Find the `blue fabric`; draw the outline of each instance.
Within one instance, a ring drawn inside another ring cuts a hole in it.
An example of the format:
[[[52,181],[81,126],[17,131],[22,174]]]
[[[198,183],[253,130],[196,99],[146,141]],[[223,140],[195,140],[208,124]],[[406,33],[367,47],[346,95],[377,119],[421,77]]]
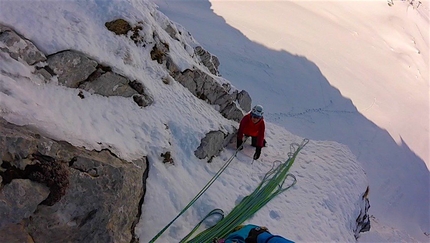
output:
[[[228,235],[226,239],[225,238],[225,243],[245,243],[245,239],[248,237],[250,230],[258,226],[250,224],[248,224],[239,230],[232,233]]]
[[[268,232],[264,232],[260,234],[259,234],[257,238],[257,243],[294,243],[294,242],[277,235],[272,235],[272,234]]]
[[[259,226],[248,224],[239,230],[232,233],[227,236],[225,240],[225,243],[245,243],[245,240],[248,236],[250,232],[253,228],[259,227]],[[272,235],[272,234],[268,232],[264,232],[260,234],[259,234],[257,238],[257,243],[294,243],[294,242],[277,235]]]

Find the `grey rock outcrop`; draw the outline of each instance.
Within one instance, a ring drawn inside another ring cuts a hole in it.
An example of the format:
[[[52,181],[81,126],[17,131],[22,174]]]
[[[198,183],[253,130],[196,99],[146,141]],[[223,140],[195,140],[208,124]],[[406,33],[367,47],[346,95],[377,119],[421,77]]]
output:
[[[0,50],[1,51],[9,54],[9,56],[19,62],[35,67],[34,73],[40,75],[42,78],[42,80],[49,80],[52,78],[53,72],[46,64],[45,62],[47,59],[44,53],[43,53],[29,40],[21,36],[8,27],[0,24],[0,43],[2,43]]]
[[[219,70],[218,70],[220,63],[217,57],[213,55],[204,49],[200,46],[196,46],[194,50],[196,55],[199,56],[200,60],[202,61],[203,65],[207,67],[210,72],[214,75],[219,75]]]
[[[245,112],[249,112],[251,110],[252,100],[248,92],[244,90],[241,90],[237,95],[237,100],[240,106]]]
[[[17,61],[26,63],[35,67],[35,73],[40,75],[45,82],[50,82],[51,78],[56,75],[58,79],[59,84],[71,88],[79,88],[97,94],[105,96],[113,96],[132,97],[134,102],[143,107],[151,105],[155,101],[142,84],[135,80],[131,82],[128,78],[113,72],[110,67],[105,67],[100,64],[83,53],[72,50],[66,50],[50,55],[47,57],[30,41],[19,35],[7,26],[0,25],[0,43],[4,44],[0,47],[0,51],[4,52]],[[125,28],[122,23],[117,21],[110,27]],[[83,94],[79,93],[81,98],[85,98]]]
[[[74,88],[78,88],[79,84],[86,80],[89,76],[91,74],[96,71],[97,62],[89,58],[85,54],[75,51],[71,50],[67,50],[48,56],[48,64],[58,76],[59,83],[67,87]]]
[[[211,161],[212,157],[217,154],[222,150],[224,142],[224,135],[225,134],[220,131],[211,131],[202,139],[200,145],[195,152],[196,157],[201,158],[199,159],[209,158],[209,161]]]
[[[237,121],[239,122],[243,116],[243,114],[241,110],[237,108],[237,107],[234,103],[230,103],[219,112],[224,116],[224,117],[229,118],[232,120]]]
[[[106,72],[99,77],[95,80],[90,82],[86,82],[79,86],[79,88],[105,96],[117,96],[130,97],[134,95],[139,93],[129,85],[130,81],[124,77],[114,73],[110,72]]]
[[[147,175],[147,158],[136,160],[131,163],[118,158],[110,152],[105,150],[98,152],[77,148],[66,142],[55,141],[36,133],[25,127],[21,127],[8,123],[0,118],[0,146],[1,170],[0,201],[1,216],[0,221],[0,239],[8,239],[7,242],[64,242],[65,238],[69,242],[131,242],[134,237],[134,228],[140,217],[140,210],[145,190],[145,182]],[[23,241],[26,237],[31,235],[31,241]],[[10,200],[14,200],[16,205],[11,205]],[[10,201],[1,199],[7,197]]]
[[[132,81],[125,77],[116,73],[112,72],[110,67],[104,67],[88,57],[85,54],[70,50],[50,55],[48,58],[49,67],[52,67],[54,71],[58,76],[59,83],[67,87],[74,88],[79,88],[88,91],[88,92],[105,96],[112,96],[133,97],[133,100],[140,106],[145,107],[151,105],[154,100],[141,83],[137,81]]]
[[[5,47],[6,48],[0,47],[0,50],[8,53],[13,58],[18,61],[21,59],[25,61],[28,65],[32,65],[47,60],[44,54],[36,48],[34,44],[28,40],[19,36],[16,32],[5,26],[0,25],[0,42],[4,43]]]
[[[217,57],[211,54],[200,46],[194,47],[194,52],[196,60],[196,66],[191,69],[181,70],[175,62],[169,55],[170,50],[169,46],[160,39],[157,33],[154,33],[154,41],[152,49],[150,53],[152,60],[156,61],[160,64],[165,66],[171,77],[177,81],[189,90],[192,94],[212,105],[220,106],[219,111],[225,118],[236,121],[240,121],[243,116],[243,111],[250,111],[251,98],[248,93],[244,90],[240,92],[232,91],[230,85],[225,85],[221,80],[222,78],[218,77],[219,73],[218,68],[220,63]],[[172,38],[172,35],[178,40],[176,31],[171,27],[164,29]],[[238,101],[239,107],[237,106],[235,101]],[[203,63],[203,67],[197,63]],[[209,72],[205,71],[205,66]]]
[[[225,134],[224,132],[220,131],[210,131],[201,141],[200,145],[199,146],[194,153],[197,158],[202,159],[207,159],[209,163],[210,162],[212,161],[213,157],[218,155],[231,140],[235,133],[229,134]]]
[[[243,111],[247,112],[250,110],[251,98],[247,92],[243,90],[239,93],[237,90],[232,91],[230,86],[226,87],[223,82],[215,79],[220,78],[218,70],[220,63],[217,57],[213,55],[200,46],[194,47],[194,53],[190,54],[190,58],[195,58],[196,66],[191,69],[181,70],[175,63],[169,54],[170,50],[169,44],[161,38],[161,34],[154,30],[152,37],[142,36],[139,30],[144,28],[143,23],[132,24],[122,19],[116,19],[105,24],[108,29],[117,34],[126,34],[130,31],[134,31],[130,37],[133,41],[140,40],[139,43],[144,43],[143,47],[151,47],[150,58],[166,68],[172,78],[180,83],[197,97],[211,104],[219,107],[219,111],[225,118],[236,121],[240,121],[243,116]],[[169,22],[165,24],[162,30],[166,32],[173,40],[181,42],[182,34],[177,28],[174,23]],[[153,99],[148,93],[145,94],[139,93],[143,96],[132,96],[136,103],[145,106],[152,103]],[[90,84],[84,84],[81,87],[89,88]],[[182,43],[185,49],[187,47],[187,43]],[[168,84],[164,78],[163,82]]]
[[[27,218],[35,211],[37,207],[49,194],[49,188],[39,183],[37,183],[27,179],[15,179],[8,184],[4,185],[0,192],[0,229],[7,224],[15,224],[20,222],[23,218]]]
[[[234,102],[237,97],[237,93],[230,93],[228,89],[220,84],[211,76],[205,72],[201,70],[197,69],[193,70],[188,69],[183,72],[172,73],[173,78],[179,82],[197,97],[208,102],[209,104],[213,105],[217,105],[220,107],[219,110],[221,114],[228,119],[236,121],[240,121],[243,116],[242,111],[238,108]]]

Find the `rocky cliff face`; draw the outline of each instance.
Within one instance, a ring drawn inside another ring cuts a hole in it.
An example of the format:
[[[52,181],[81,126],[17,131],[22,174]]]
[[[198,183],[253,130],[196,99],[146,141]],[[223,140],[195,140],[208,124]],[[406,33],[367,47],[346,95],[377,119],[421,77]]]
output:
[[[0,118],[0,182],[0,237],[3,242],[64,242],[65,238],[69,242],[131,242],[134,236],[134,227],[140,217],[148,166],[145,158],[129,162],[123,160],[106,150],[100,151],[89,151],[82,148],[77,148],[66,142],[55,141],[33,131],[27,127],[21,127],[8,123]]]
[[[12,124],[0,118],[0,240],[7,242],[62,242],[66,239],[70,242],[131,242],[138,241],[134,234],[134,228],[140,217],[148,168],[148,163],[145,157],[135,161],[124,161],[108,150],[90,151],[75,147],[64,141],[56,141],[42,135],[37,130]],[[15,32],[12,28],[0,24],[0,51],[11,57],[20,63],[34,67],[34,74],[45,83],[52,83],[105,96],[119,96],[132,98],[136,105],[143,107],[150,106],[153,101],[150,91],[138,80],[132,80],[112,71],[111,67],[104,66],[85,54],[74,50],[65,50],[49,55],[42,52],[29,40]],[[191,57],[202,63],[202,67],[181,72],[173,61],[168,58],[169,47],[156,38],[150,58],[167,68],[171,76],[162,81],[167,85],[175,80],[181,83],[195,95],[209,103],[221,107],[220,111],[227,119],[240,120],[242,112],[250,109],[251,100],[246,91],[237,92],[215,80],[218,74],[218,59],[199,46]],[[106,23],[107,28],[117,34],[125,34],[129,31],[135,31],[131,38],[138,46],[146,40],[138,34],[139,26],[132,27],[122,19]],[[223,143],[209,144],[204,143],[200,147],[210,146],[210,152],[202,157],[210,159],[222,149]],[[171,26],[167,26],[166,31],[176,40],[177,31]],[[83,92],[79,92],[79,98],[85,99]],[[235,106],[236,99],[242,108]]]
[[[56,141],[42,135],[33,128],[16,126],[0,118],[0,239],[5,242],[64,242],[65,238],[69,242],[134,242],[138,241],[134,234],[134,228],[140,217],[148,171],[148,163],[145,157],[135,161],[124,161],[108,150],[90,151],[75,147],[64,141]],[[143,107],[150,106],[154,100],[149,91],[139,80],[131,80],[112,71],[112,68],[104,66],[85,54],[72,50],[65,50],[48,56],[41,51],[29,40],[18,34],[11,28],[0,25],[0,50],[17,61],[34,67],[34,74],[46,83],[52,83],[105,96],[119,96],[132,98],[136,105]],[[170,79],[181,83],[195,95],[209,103],[221,106],[221,113],[227,118],[238,120],[242,115],[241,109],[250,109],[250,98],[245,91],[230,93],[231,89],[216,82],[213,76],[218,75],[218,59],[199,46],[195,57],[208,66],[209,73],[198,68],[181,73],[170,59],[171,75]],[[159,41],[155,45],[150,57],[162,65],[167,65],[168,48]],[[137,28],[124,28],[128,23],[121,21],[105,24],[113,31],[118,23],[123,31],[132,31]],[[217,153],[209,152],[208,159],[219,153],[223,144],[217,144],[215,149],[209,144]],[[131,37],[138,44],[144,41],[137,33]],[[234,103],[237,98],[244,108],[238,108]],[[170,35],[177,35],[174,28],[169,27]],[[78,98],[85,99],[84,93],[80,92]],[[167,86],[170,82],[163,81]],[[156,49],[162,45],[163,49]]]

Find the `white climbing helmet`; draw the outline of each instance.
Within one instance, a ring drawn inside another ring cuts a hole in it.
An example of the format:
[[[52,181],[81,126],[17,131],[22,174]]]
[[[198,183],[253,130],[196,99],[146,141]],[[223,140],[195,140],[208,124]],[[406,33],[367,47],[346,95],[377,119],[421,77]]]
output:
[[[257,105],[253,107],[251,112],[251,116],[260,118],[262,117],[264,113],[263,111],[263,107],[261,105]]]

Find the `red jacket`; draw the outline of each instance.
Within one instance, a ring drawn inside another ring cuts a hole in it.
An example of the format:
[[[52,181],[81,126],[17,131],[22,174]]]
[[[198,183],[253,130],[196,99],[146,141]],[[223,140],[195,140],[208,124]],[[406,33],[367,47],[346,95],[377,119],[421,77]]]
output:
[[[253,123],[251,119],[251,114],[249,113],[243,117],[240,123],[239,128],[237,135],[237,138],[242,140],[244,135],[248,136],[255,137],[257,138],[257,142],[256,146],[259,147],[263,147],[264,143],[265,123],[263,118],[260,119],[257,123]]]

